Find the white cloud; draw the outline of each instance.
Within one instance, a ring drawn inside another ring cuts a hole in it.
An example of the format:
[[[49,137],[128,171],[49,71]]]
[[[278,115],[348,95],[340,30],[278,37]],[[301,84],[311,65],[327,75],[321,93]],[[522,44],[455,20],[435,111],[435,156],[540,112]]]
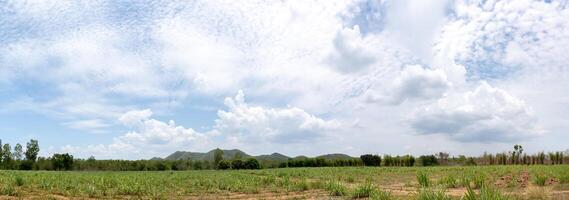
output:
[[[528,108],[524,102],[512,96],[505,91],[495,88],[483,81],[480,86],[473,91],[444,98],[431,105],[421,108],[414,112],[410,120],[411,125],[419,134],[444,134],[449,136],[453,140],[465,142],[510,142],[523,140],[541,134],[542,132],[538,125],[535,117],[530,108]]]
[[[201,133],[189,128],[177,125],[172,119],[168,123],[152,118],[153,113],[150,109],[140,110],[132,110],[123,114],[118,120],[132,130],[123,135],[113,139],[113,143],[108,145],[90,145],[85,148],[70,146],[63,147],[62,151],[75,153],[86,156],[93,155],[106,158],[126,156],[140,158],[140,154],[147,155],[155,155],[174,152],[174,151],[190,149],[195,150],[207,150],[220,146],[229,145],[233,148],[237,146],[264,146],[274,144],[286,144],[309,143],[327,136],[340,128],[341,124],[335,120],[325,120],[310,114],[299,108],[291,107],[280,109],[250,106],[245,102],[244,93],[240,90],[234,98],[225,98],[225,104],[229,110],[219,110],[218,115],[213,128],[205,133]]]
[[[327,132],[332,132],[336,130],[340,127],[340,123],[334,120],[327,121],[310,114],[299,108],[293,107],[278,109],[255,106],[250,106],[244,102],[244,92],[240,91],[234,98],[225,98],[225,104],[228,108],[227,112],[222,110],[218,111],[218,118],[215,122],[215,130],[227,134],[234,136],[248,144],[258,142],[283,143],[309,143],[320,137],[324,137]]]
[[[367,96],[367,100],[370,102],[379,102],[397,104],[407,101],[418,100],[426,100],[437,99],[445,95],[452,85],[447,79],[445,72],[440,69],[430,70],[432,69],[427,69],[419,65],[410,65],[405,67],[405,68],[395,80],[392,86],[385,89],[382,94],[376,94],[372,91],[368,91]]]
[[[339,31],[338,32],[333,42],[334,45],[334,49],[326,62],[333,66],[337,69],[342,72],[354,72],[359,71],[367,67],[375,62],[375,58],[374,57],[365,46],[365,44],[361,37],[360,31],[357,25],[352,28],[353,29],[345,28]]]

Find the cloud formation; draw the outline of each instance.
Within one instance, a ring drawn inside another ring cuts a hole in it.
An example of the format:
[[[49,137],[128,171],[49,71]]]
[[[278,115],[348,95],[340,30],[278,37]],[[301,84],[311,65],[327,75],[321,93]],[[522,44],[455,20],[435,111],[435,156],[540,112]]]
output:
[[[419,134],[444,134],[457,141],[466,142],[482,142],[486,143],[495,142],[517,142],[540,134],[541,130],[537,125],[537,121],[530,108],[528,108],[524,102],[514,97],[502,90],[493,87],[483,81],[480,86],[473,91],[458,95],[441,99],[432,105],[421,108],[414,112],[410,120],[411,125]]]

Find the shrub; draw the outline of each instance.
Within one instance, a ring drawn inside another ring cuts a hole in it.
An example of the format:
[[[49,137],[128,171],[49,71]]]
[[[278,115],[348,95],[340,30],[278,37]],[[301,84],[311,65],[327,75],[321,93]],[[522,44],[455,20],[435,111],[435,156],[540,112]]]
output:
[[[261,169],[261,166],[257,159],[253,158],[250,158],[246,160],[244,164],[246,169]]]
[[[24,179],[22,177],[18,176],[17,176],[15,180],[16,187],[17,186],[23,186],[24,184]]]
[[[245,169],[245,165],[243,161],[238,159],[236,160],[231,161],[231,168],[234,169],[238,170],[239,169]]]
[[[231,163],[229,161],[225,160],[221,160],[218,164],[217,169],[224,170],[230,169],[231,167]]]
[[[423,172],[418,172],[416,176],[417,176],[417,178],[418,182],[421,187],[428,187],[430,186],[430,182],[427,174]]]

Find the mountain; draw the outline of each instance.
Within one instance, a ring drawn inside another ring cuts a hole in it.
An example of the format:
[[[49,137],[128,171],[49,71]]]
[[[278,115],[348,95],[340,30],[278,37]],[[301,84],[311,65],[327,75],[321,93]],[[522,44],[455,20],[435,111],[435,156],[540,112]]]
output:
[[[286,161],[291,158],[289,157],[279,153],[272,153],[274,154],[267,155],[263,155],[255,156],[256,159],[261,160],[281,161]]]
[[[329,160],[342,160],[349,159],[353,159],[355,158],[345,154],[327,154],[325,155],[317,156],[317,158],[323,158]]]
[[[185,160],[189,159],[194,160],[199,160],[203,161],[206,160],[210,161],[214,160],[214,153],[215,149],[206,153],[196,152],[192,152],[178,151],[166,157],[165,160]],[[242,158],[246,158],[251,157],[251,156],[238,149],[235,149],[231,150],[222,150],[223,152],[223,159],[229,160],[234,158],[236,154],[240,154]]]
[[[228,160],[234,159],[235,155],[239,154],[239,157],[244,159],[253,157],[260,161],[281,162],[287,161],[287,160],[292,158],[285,155],[279,153],[275,153],[267,155],[263,155],[253,156],[246,153],[238,149],[234,149],[230,150],[223,150],[223,159]],[[204,161],[213,161],[215,149],[205,153],[201,152],[193,152],[177,151],[163,159],[165,160],[184,160],[189,159],[197,161],[197,160]],[[318,156],[315,158],[323,158],[328,160],[345,159],[353,159],[355,158],[345,154],[327,154],[325,155]],[[297,156],[291,159],[306,159],[310,157],[304,156]],[[156,157],[152,159],[157,159]]]

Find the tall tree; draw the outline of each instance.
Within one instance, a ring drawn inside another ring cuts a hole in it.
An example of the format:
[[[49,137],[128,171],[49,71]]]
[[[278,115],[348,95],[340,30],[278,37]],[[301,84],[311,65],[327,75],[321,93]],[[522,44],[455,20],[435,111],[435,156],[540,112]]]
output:
[[[2,141],[0,138],[0,165],[2,163],[3,159],[3,152],[2,145]]]
[[[218,148],[214,150],[214,164],[216,165],[213,165],[217,167],[219,163],[223,158],[223,151],[220,149]]]
[[[25,154],[26,160],[34,162],[37,160],[37,157],[40,150],[39,145],[37,140],[33,140],[33,139],[29,141],[26,146],[27,148]]]
[[[12,166],[11,166],[13,158],[12,157],[11,148],[9,144],[7,143],[5,144],[4,144],[2,148],[3,154],[2,158],[3,162],[3,165],[5,169],[11,169]]]
[[[14,159],[19,161],[22,160],[23,154],[23,149],[22,145],[18,143],[18,144],[15,145],[14,150],[13,157]]]

